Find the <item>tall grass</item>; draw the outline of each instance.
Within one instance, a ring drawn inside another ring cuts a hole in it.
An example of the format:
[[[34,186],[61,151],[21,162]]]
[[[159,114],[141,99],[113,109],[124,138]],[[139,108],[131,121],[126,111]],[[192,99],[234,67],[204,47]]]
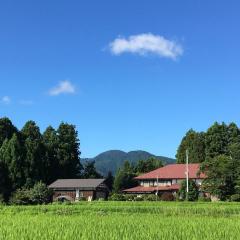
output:
[[[164,239],[188,240],[201,239],[240,239],[239,235],[240,229],[240,206],[235,203],[189,203],[147,202],[94,202],[92,203],[83,203],[68,205],[27,206],[4,206],[0,207],[0,239],[19,240],[52,239],[57,240],[68,239],[84,239],[88,240],[109,239],[140,239]]]

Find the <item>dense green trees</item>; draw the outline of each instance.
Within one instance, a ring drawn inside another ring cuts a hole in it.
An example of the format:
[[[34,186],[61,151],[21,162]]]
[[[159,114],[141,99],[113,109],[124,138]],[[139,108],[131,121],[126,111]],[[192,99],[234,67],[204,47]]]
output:
[[[153,157],[151,157],[146,160],[139,160],[137,163],[135,167],[135,171],[137,175],[148,172],[154,170],[163,166],[163,165],[162,161]]]
[[[201,170],[209,177],[204,181],[203,190],[210,193],[213,195],[218,196],[221,200],[225,200],[235,193],[235,187],[234,189],[235,181],[235,176],[234,171],[235,173],[234,165],[234,161],[230,156],[222,155],[218,155],[211,159],[207,159],[203,164],[202,163]]]
[[[133,187],[137,185],[137,181],[133,178],[141,174],[142,174],[163,166],[163,164],[161,160],[157,159],[150,157],[152,158],[150,158],[146,160],[139,160],[135,165],[131,165],[127,159],[124,163],[123,167],[118,169],[117,173],[116,173],[113,185],[113,191],[116,193],[121,191],[121,190]]]
[[[90,162],[86,162],[84,165],[84,169],[82,173],[82,177],[87,179],[88,178],[92,178],[96,179],[104,177],[103,176],[97,172],[95,165],[95,162],[93,161],[88,161]]]
[[[134,167],[126,160],[124,163],[123,167],[118,169],[117,173],[116,173],[114,182],[113,187],[114,192],[119,192],[124,189],[134,187],[136,184],[136,180],[135,182],[134,178],[136,175],[134,169]]]
[[[60,171],[60,176],[63,178],[73,178],[77,176],[80,176],[80,172],[82,169],[82,167],[80,163],[80,156],[78,134],[76,130],[74,125],[70,125],[65,123],[61,123],[57,131],[58,139],[58,145],[57,158],[59,159]]]
[[[21,145],[21,143],[18,136],[14,133],[11,139],[10,140],[6,139],[5,140],[2,145],[0,149],[0,160],[8,169],[8,176],[11,182],[12,188],[14,190],[24,185],[25,183],[24,166],[25,168],[24,155],[24,149]]]
[[[190,180],[189,181],[189,191],[187,195],[186,189],[187,181],[185,180],[184,179],[181,183],[181,187],[178,193],[180,199],[183,200],[192,201],[196,201],[198,199],[199,193],[199,189],[195,182],[196,181]]]
[[[8,118],[4,117],[5,118],[0,118],[0,146],[1,146],[5,139],[10,139],[12,137],[14,133],[17,133],[17,129]]]
[[[185,163],[186,159],[186,151],[188,148],[189,154],[189,159],[191,163],[196,163],[203,162],[205,159],[205,142],[204,133],[200,133],[193,131],[195,130],[190,129],[186,134],[182,140],[180,145],[178,148],[176,156],[177,160],[177,163]]]
[[[191,129],[182,140],[178,148],[176,157],[178,163],[185,163],[185,153],[187,148],[189,152],[189,162],[194,163],[196,162],[201,163],[201,171],[205,173],[208,177],[203,183],[202,189],[218,197],[223,200],[230,199],[232,194],[240,194],[240,130],[235,123],[231,123],[228,125],[224,123],[220,124],[216,122],[205,132],[198,133]]]
[[[40,130],[34,121],[28,121],[24,126],[21,131],[18,131],[16,127],[14,127],[10,120],[6,118],[2,118],[0,121],[0,194],[6,201],[12,192],[23,187],[27,189],[32,187],[37,183],[41,181],[47,185],[58,178],[77,178],[81,176],[82,167],[80,163],[80,155],[78,134],[74,126],[66,123],[61,123],[57,130],[49,126],[42,135]]]

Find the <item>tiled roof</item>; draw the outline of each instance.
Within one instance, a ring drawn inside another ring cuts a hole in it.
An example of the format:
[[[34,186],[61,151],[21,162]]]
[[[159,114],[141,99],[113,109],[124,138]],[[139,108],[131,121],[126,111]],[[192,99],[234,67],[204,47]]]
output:
[[[178,184],[174,184],[170,186],[169,186],[149,187],[139,186],[132,188],[123,190],[123,192],[132,193],[152,193],[158,191],[167,191],[178,190],[180,189],[180,185]]]
[[[163,167],[159,168],[155,170],[139,176],[135,178],[140,180],[143,179],[158,179],[156,178],[163,179],[182,179],[186,178],[186,164],[170,164]],[[203,179],[207,177],[202,173],[198,177],[198,172],[199,170],[200,164],[196,163],[192,164],[190,164],[188,165],[189,171],[189,177],[190,179],[194,179],[198,178]]]
[[[97,187],[102,184],[105,180],[106,179],[59,179],[49,185],[49,188],[58,189],[56,188],[63,189],[71,188],[73,189],[77,188],[86,189],[93,189]]]

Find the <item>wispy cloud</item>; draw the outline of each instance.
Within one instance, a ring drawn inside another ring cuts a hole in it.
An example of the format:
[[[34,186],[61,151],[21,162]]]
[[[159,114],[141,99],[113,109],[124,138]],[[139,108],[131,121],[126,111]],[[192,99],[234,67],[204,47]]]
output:
[[[11,98],[9,96],[5,96],[1,98],[0,102],[7,105],[11,103]]]
[[[55,87],[50,90],[49,93],[50,96],[56,96],[62,94],[74,94],[76,90],[74,85],[69,81],[67,80],[63,80],[65,81],[62,81]]]
[[[129,38],[119,37],[117,38],[109,44],[110,51],[115,55],[119,55],[125,53],[132,53],[142,55],[153,54],[162,57],[169,58],[175,60],[175,59],[183,54],[183,47],[175,41],[169,40],[159,35],[155,35],[151,33],[143,33],[145,34],[134,35],[127,37]]]

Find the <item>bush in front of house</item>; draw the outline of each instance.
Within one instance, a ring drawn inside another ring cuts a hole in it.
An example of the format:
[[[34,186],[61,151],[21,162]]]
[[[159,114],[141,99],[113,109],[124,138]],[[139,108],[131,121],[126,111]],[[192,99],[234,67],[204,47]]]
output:
[[[231,201],[234,202],[240,202],[240,194],[233,194],[230,198]]]
[[[174,201],[175,199],[174,195],[170,192],[165,192],[161,195],[160,200],[165,201]]]
[[[30,198],[32,203],[35,204],[46,204],[51,202],[52,195],[52,191],[46,186],[47,185],[41,182],[39,182],[35,184],[34,187],[30,189]]]
[[[122,194],[113,193],[109,198],[110,201],[125,201],[126,200],[124,195]]]
[[[134,201],[137,196],[135,195],[137,194],[128,194],[124,195],[125,200],[128,201]]]
[[[30,190],[25,188],[21,188],[23,189],[17,189],[14,193],[10,199],[10,204],[19,205],[26,205],[31,204],[30,195]]]
[[[41,182],[37,182],[33,187],[34,188],[26,189],[28,188],[17,189],[10,200],[10,203],[16,205],[41,204],[46,204],[51,202],[52,192],[53,191],[49,190],[45,184]]]
[[[159,196],[158,196],[154,194],[148,194],[150,195],[146,194],[144,197],[144,201],[159,201],[160,200]]]
[[[197,185],[193,180],[189,180],[188,184],[189,186],[189,191],[187,196],[186,189],[187,184],[186,180],[184,180],[181,182],[181,186],[180,189],[178,193],[179,199],[183,200],[194,201],[198,200],[199,194],[199,189]]]

